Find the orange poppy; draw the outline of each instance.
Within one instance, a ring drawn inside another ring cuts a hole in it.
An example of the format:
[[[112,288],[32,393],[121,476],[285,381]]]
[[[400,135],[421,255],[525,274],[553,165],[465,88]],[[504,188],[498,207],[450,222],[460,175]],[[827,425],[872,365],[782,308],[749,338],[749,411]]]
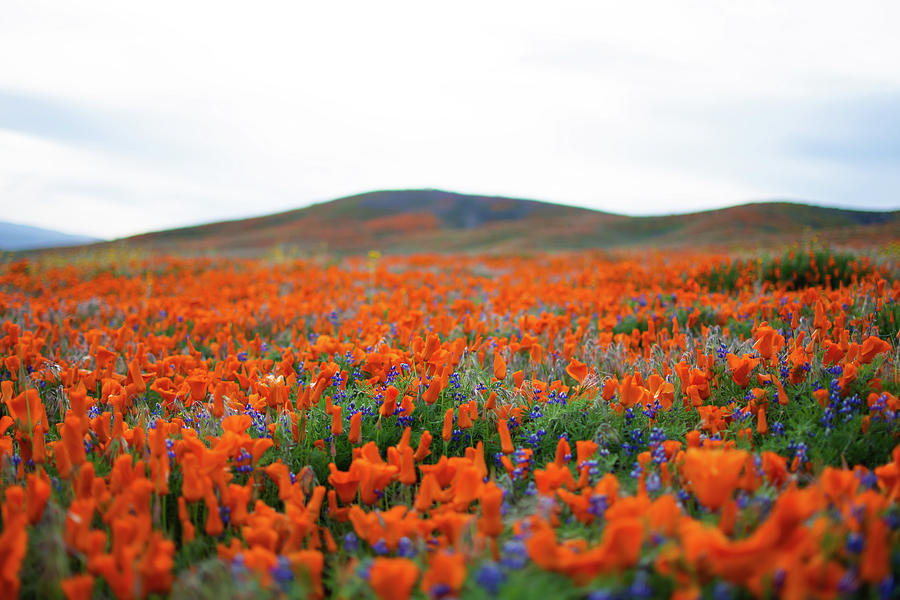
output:
[[[348,434],[348,441],[352,444],[357,444],[360,442],[361,432],[360,434],[362,413],[360,412],[356,412],[351,416],[350,425],[350,430]]]
[[[737,486],[740,475],[747,463],[748,453],[740,450],[713,450],[689,448],[686,452],[681,472],[690,485],[692,491],[703,505],[712,510],[716,510],[726,503]]]
[[[515,449],[512,442],[506,419],[500,419],[497,425],[497,429],[500,436],[501,444],[501,449],[504,454],[509,454],[513,453]]]
[[[428,569],[422,579],[421,588],[426,594],[440,597],[457,595],[465,580],[466,574],[465,557],[460,553],[444,550],[435,553],[430,560]]]
[[[502,381],[506,378],[507,374],[507,366],[506,362],[502,356],[498,353],[494,355],[493,370],[494,376],[497,380]]]
[[[753,348],[758,351],[763,358],[771,361],[775,359],[777,352],[784,346],[785,340],[783,336],[765,322],[762,322],[756,329],[754,333],[757,340],[754,344]]]
[[[82,574],[80,575],[75,575],[60,581],[60,585],[66,600],[90,600],[93,596],[94,576],[89,574]]]
[[[452,408],[448,408],[444,416],[442,434],[442,438],[444,442],[448,442],[452,439],[453,425],[453,418],[454,416]]]
[[[760,362],[760,359],[753,358],[748,354],[743,354],[739,359],[735,354],[728,353],[726,357],[733,381],[742,388],[747,386],[752,372]]]
[[[588,366],[585,364],[573,358],[566,368],[566,373],[580,384],[584,381],[588,374]]]
[[[377,597],[382,600],[405,600],[409,598],[419,574],[419,569],[413,561],[407,558],[394,558],[378,557],[373,562],[369,571],[369,582]]]

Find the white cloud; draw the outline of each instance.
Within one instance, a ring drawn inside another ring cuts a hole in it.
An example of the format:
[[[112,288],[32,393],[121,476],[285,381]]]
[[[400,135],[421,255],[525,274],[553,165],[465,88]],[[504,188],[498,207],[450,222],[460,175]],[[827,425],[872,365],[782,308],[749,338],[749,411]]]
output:
[[[29,0],[5,2],[0,28],[0,90],[80,107],[118,133],[104,146],[33,133],[0,132],[0,218],[103,236],[117,236],[163,227],[280,210],[370,189],[424,186],[531,197],[631,213],[682,211],[771,197],[792,197],[840,205],[899,206],[892,177],[859,161],[841,170],[796,150],[792,140],[828,138],[829,114],[812,111],[824,102],[879,94],[898,99],[900,39],[895,33],[900,6],[892,2],[780,2],[730,3],[700,2],[458,2],[447,4],[416,2],[253,3],[174,2],[132,3],[89,1],[72,4]],[[850,182],[877,179],[861,203]],[[823,187],[822,178],[845,178]]]
[[[242,199],[236,191],[210,183],[202,184],[167,173],[159,173],[124,159],[70,147],[32,136],[0,130],[0,209],[4,220],[37,225],[66,232],[108,238],[114,238],[139,232],[172,227],[182,224],[209,221],[212,217],[206,210],[210,204],[210,198],[216,198],[226,217],[253,213],[252,209],[239,210]]]

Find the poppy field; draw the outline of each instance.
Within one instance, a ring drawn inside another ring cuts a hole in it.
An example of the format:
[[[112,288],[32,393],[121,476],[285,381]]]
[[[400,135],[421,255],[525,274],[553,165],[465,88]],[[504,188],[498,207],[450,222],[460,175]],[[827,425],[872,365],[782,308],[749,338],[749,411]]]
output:
[[[0,263],[0,588],[4,597],[49,598],[516,598],[549,596],[556,598],[887,598],[900,596],[900,353],[900,266],[895,255],[795,247],[771,255],[746,257],[694,252],[370,256],[341,258],[188,258],[105,254],[62,262],[49,255]]]

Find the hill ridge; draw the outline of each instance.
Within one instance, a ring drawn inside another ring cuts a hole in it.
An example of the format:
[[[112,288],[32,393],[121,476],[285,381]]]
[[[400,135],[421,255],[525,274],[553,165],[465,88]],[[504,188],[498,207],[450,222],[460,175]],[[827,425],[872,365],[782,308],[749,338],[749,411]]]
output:
[[[0,221],[0,250],[7,251],[17,251],[71,246],[88,244],[100,241],[98,238],[82,235],[67,233],[47,228],[5,221]]]
[[[900,223],[900,211],[864,211],[785,201],[755,202],[718,209],[666,215],[633,216],[535,200],[498,196],[466,194],[436,189],[408,189],[365,192],[267,215],[215,222],[136,235],[109,243],[142,247],[157,251],[199,253],[256,253],[275,246],[289,246],[301,251],[326,251],[340,254],[365,252],[372,249],[404,253],[427,251],[441,252],[551,250],[630,247],[642,245],[667,247],[691,244],[710,245],[774,241],[816,230],[837,235],[837,241],[849,242],[866,236],[897,237],[892,232]]]

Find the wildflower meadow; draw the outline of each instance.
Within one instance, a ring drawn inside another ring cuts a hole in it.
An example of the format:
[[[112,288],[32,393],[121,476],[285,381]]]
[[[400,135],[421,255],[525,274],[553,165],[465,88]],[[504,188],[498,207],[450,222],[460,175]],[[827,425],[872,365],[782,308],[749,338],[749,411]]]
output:
[[[740,256],[693,251],[414,255],[353,257],[182,258],[109,252],[67,258],[39,255],[0,262],[0,501],[0,596],[7,598],[523,598],[888,598],[900,596],[900,353],[900,265],[895,254],[794,246],[783,251]]]

